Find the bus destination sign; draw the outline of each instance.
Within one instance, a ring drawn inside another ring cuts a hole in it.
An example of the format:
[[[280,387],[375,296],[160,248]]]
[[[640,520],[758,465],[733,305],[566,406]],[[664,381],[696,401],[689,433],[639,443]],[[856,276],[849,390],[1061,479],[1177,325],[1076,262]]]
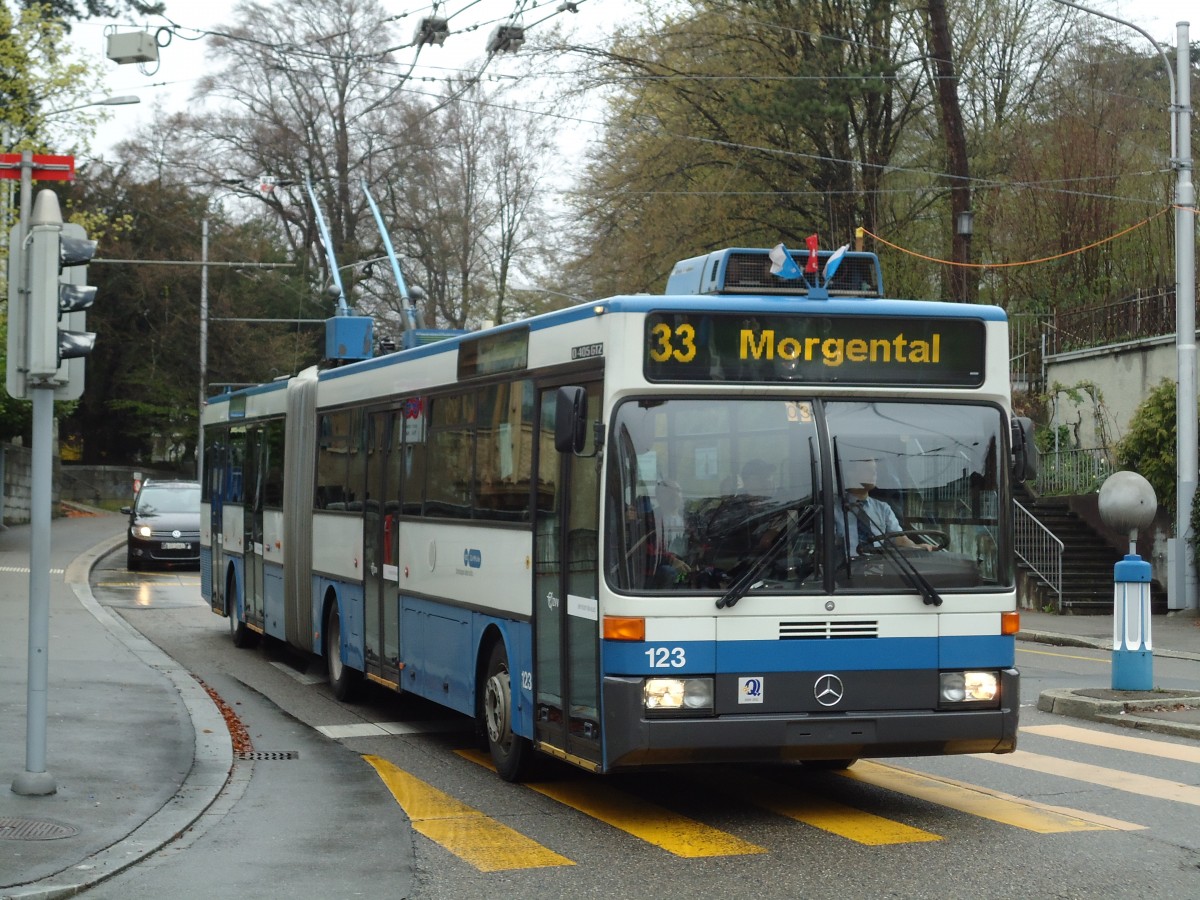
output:
[[[975,387],[983,383],[985,364],[985,328],[980,320],[947,318],[720,313],[652,313],[647,316],[644,363],[647,380],[662,382],[723,381],[864,385],[898,385]]]

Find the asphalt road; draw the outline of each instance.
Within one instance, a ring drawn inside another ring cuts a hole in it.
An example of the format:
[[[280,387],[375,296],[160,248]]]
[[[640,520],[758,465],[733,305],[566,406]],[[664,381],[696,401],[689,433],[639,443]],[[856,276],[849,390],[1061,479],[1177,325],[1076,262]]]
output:
[[[470,721],[429,704],[377,690],[353,706],[333,700],[319,664],[270,641],[252,651],[232,648],[225,621],[203,606],[196,572],[128,574],[116,554],[92,572],[94,594],[216,691],[246,728],[257,758],[239,761],[226,794],[193,831],[155,856],[86,893],[92,898],[209,897],[240,890],[245,896],[299,898],[372,896],[438,898],[555,897],[727,897],[1064,898],[1200,896],[1200,744],[1040,713],[1034,706],[1041,689],[1105,684],[1108,653],[1020,643],[1017,661],[1024,673],[1021,748],[1015,755],[861,762],[843,775],[795,767],[717,766],[596,778],[549,762],[531,785],[509,785],[479,763]],[[1200,686],[1200,663],[1171,659],[1155,663],[1163,687]]]

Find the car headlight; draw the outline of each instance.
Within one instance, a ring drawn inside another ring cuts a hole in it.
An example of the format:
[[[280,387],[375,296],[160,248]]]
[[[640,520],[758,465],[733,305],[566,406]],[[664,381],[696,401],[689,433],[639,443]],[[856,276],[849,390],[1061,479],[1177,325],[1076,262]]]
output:
[[[709,715],[713,714],[713,678],[647,678],[644,684],[643,696],[644,710],[648,716],[655,717]]]
[[[152,534],[152,530],[149,526],[143,525],[134,527],[133,531],[135,536],[143,538],[150,538]]]
[[[945,672],[940,674],[940,685],[939,706],[944,707],[998,707],[1000,698],[1000,686],[999,673],[995,671],[964,671],[962,672]]]

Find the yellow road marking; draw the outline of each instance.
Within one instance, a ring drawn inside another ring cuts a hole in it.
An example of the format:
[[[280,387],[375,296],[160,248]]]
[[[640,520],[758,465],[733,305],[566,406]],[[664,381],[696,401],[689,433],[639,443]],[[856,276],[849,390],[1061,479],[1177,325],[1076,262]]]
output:
[[[980,759],[1067,778],[1140,795],[1175,801],[1189,805],[1200,806],[1200,787],[1158,778],[1022,751],[1004,755],[980,755]]]
[[[881,787],[1004,824],[1043,834],[1099,830],[1139,830],[1145,827],[1111,818],[1039,803],[944,777],[927,775],[898,767],[860,760],[852,769],[837,773],[847,778]],[[1000,761],[1012,755],[982,754],[975,758]]]
[[[1157,740],[1115,734],[1067,725],[1046,725],[1020,728],[1021,732],[1071,741],[1102,747],[1150,755],[1162,758],[1187,762],[1200,763],[1200,748],[1175,744]]]
[[[416,832],[434,841],[453,854],[483,872],[574,865],[573,861],[566,858],[407,773],[380,757],[365,754],[364,759],[375,768],[380,777],[409,817]]]
[[[585,778],[578,781],[527,783],[525,787],[680,857],[691,858],[767,853],[766,849],[616,789],[606,780],[594,778]],[[478,751],[458,750],[460,756],[491,769],[491,759]]]
[[[1057,652],[1026,649],[1018,647],[1016,652],[1030,654],[1051,656],[1056,658],[1080,660],[1092,662],[1101,662],[1107,665],[1111,664],[1110,651],[1097,648],[1095,652],[1105,654],[1103,657],[1091,656],[1082,656]]]
[[[939,841],[941,836],[782,784],[749,777],[736,779],[722,778],[721,789],[733,796],[746,800],[775,813],[869,846]]]

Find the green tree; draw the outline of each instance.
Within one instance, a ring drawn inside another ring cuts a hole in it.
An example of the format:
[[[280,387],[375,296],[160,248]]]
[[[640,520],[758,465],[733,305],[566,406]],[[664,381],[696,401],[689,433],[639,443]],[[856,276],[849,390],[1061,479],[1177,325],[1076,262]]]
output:
[[[27,9],[42,7],[53,18],[66,21],[93,18],[115,18],[131,12],[143,15],[161,15],[165,10],[165,2],[144,2],[144,0],[117,0],[113,3],[106,0],[85,0],[81,3],[76,0],[20,0],[21,7]]]
[[[130,176],[131,166],[95,165],[76,183],[77,203],[128,221],[128,227],[103,239],[100,256],[137,262],[90,266],[89,281],[98,287],[97,303],[89,313],[88,327],[98,335],[95,349],[88,360],[85,391],[63,429],[83,436],[83,461],[96,463],[143,462],[165,444],[182,447],[181,459],[194,455],[199,404],[200,266],[154,264],[154,260],[196,262],[201,259],[201,220],[210,217],[209,332],[205,381],[210,385],[259,383],[318,362],[320,330],[306,325],[225,321],[231,319],[323,318],[314,308],[312,286],[291,275],[253,268],[241,272],[221,262],[287,262],[288,251],[260,220],[232,221],[209,206],[209,199],[192,187],[156,180],[143,181]]]
[[[1171,521],[1175,522],[1176,496],[1176,441],[1177,392],[1175,382],[1164,378],[1153,388],[1134,413],[1125,435],[1117,446],[1117,461],[1120,466],[1137,472],[1147,479],[1156,493],[1159,505],[1165,508]],[[1198,408],[1193,406],[1194,415]]]

